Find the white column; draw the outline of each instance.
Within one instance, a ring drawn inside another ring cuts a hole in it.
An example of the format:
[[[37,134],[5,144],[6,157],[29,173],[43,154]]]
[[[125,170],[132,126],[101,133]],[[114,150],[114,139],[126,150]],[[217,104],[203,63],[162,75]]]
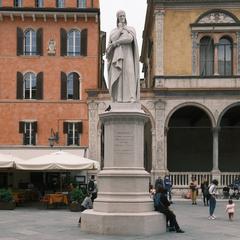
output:
[[[218,164],[218,155],[219,151],[218,146],[218,141],[219,129],[218,127],[214,127],[213,130],[213,167],[212,171],[219,171]]]

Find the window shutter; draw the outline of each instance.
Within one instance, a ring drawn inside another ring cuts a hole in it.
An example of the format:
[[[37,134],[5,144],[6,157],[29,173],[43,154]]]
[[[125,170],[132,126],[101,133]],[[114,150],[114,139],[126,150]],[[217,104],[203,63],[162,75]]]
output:
[[[76,128],[78,133],[82,133],[83,131],[83,126],[82,122],[77,122],[76,124]]]
[[[41,72],[37,74],[37,85],[36,83],[37,88],[36,95],[36,99],[43,99],[43,72]]]
[[[60,31],[60,36],[61,42],[60,40],[61,50],[61,56],[66,56],[67,50],[67,33],[65,29],[61,28]]]
[[[73,99],[77,100],[78,98],[79,100],[79,75],[77,73],[73,73]]]
[[[87,56],[87,41],[88,31],[87,29],[83,29],[81,32],[81,55],[83,56]]]
[[[35,7],[38,7],[38,0],[35,0]]]
[[[17,56],[23,55],[23,30],[21,28],[17,27]]]
[[[19,123],[19,133],[24,133],[24,123],[25,122],[21,121]]]
[[[37,54],[41,56],[43,56],[43,29],[41,28],[40,27],[37,31],[37,40],[36,38],[37,42]]]
[[[62,100],[66,100],[67,98],[67,75],[63,72],[61,72],[61,98]]]
[[[17,99],[23,99],[23,76],[21,72],[17,72],[17,84],[16,88],[17,87],[16,91]]]
[[[32,128],[34,133],[37,133],[37,121],[36,121],[32,123]]]
[[[68,133],[68,122],[63,122],[63,133],[66,134]]]

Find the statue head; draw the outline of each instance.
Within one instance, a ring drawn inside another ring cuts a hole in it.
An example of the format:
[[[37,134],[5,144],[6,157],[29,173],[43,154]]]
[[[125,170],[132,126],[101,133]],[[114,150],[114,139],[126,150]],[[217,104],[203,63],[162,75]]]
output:
[[[125,26],[127,24],[126,15],[125,11],[121,10],[120,10],[116,13],[117,21],[117,25],[118,27],[119,23],[123,23]]]

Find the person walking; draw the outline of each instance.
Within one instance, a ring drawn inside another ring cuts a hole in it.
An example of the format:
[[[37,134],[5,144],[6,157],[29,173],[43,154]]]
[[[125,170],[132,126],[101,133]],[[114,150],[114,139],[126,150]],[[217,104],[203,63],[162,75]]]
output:
[[[208,189],[209,183],[206,178],[207,177],[204,177],[201,184],[201,188],[203,199],[204,206],[208,206],[209,204],[209,196]]]
[[[178,233],[184,233],[184,231],[180,228],[178,223],[176,219],[176,216],[173,211],[169,209],[170,203],[167,198],[165,191],[167,191],[162,187],[160,187],[156,189],[156,193],[154,196],[154,206],[155,210],[160,212],[164,214],[166,217],[167,223],[169,220],[170,224],[169,231],[175,231]]]
[[[209,214],[210,214],[208,219],[211,220],[215,219],[217,217],[214,214],[214,213],[216,206],[216,198],[217,192],[218,180],[214,179],[213,179],[209,187],[209,193],[210,197],[209,202]]]
[[[197,203],[196,201],[198,188],[196,178],[194,177],[192,177],[192,180],[189,187],[190,187],[191,193],[191,195],[192,205],[196,205]]]
[[[228,204],[226,206],[226,211],[228,214],[230,222],[231,221],[233,220],[235,209],[235,204],[234,204],[232,199],[229,199]]]

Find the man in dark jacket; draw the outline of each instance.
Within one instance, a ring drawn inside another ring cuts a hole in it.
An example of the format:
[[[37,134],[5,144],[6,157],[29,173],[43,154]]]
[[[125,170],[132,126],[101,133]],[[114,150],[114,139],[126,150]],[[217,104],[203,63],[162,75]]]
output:
[[[167,221],[171,222],[170,223],[170,226],[169,231],[175,231],[178,233],[184,233],[184,232],[179,226],[176,219],[176,215],[169,209],[170,203],[167,198],[166,192],[165,192],[164,188],[158,188],[157,190],[156,188],[156,193],[154,197],[154,204],[155,210],[160,212],[163,213],[166,217]]]

